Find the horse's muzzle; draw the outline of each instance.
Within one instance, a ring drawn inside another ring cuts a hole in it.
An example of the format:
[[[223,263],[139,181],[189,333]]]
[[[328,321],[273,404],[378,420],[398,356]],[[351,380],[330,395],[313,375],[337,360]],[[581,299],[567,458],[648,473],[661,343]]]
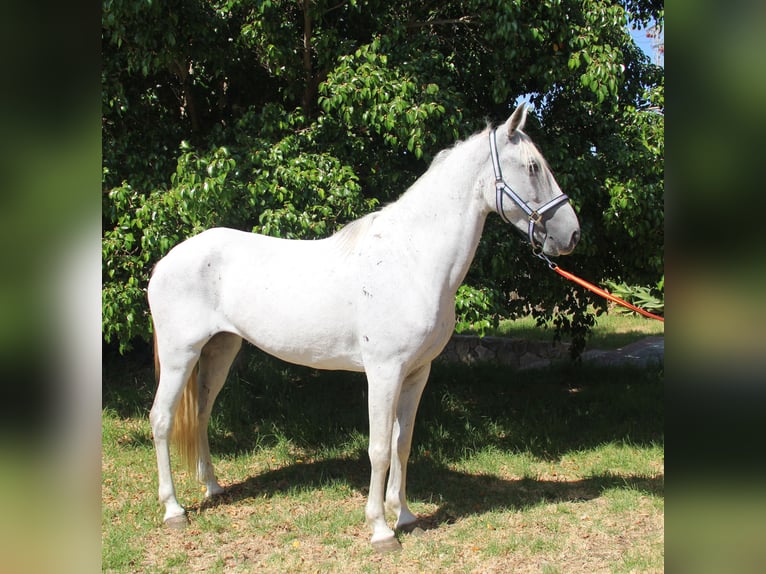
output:
[[[573,251],[580,238],[580,232],[579,229],[573,231],[567,243],[563,244],[549,235],[545,239],[542,250],[545,255],[553,257],[561,255],[567,255]]]

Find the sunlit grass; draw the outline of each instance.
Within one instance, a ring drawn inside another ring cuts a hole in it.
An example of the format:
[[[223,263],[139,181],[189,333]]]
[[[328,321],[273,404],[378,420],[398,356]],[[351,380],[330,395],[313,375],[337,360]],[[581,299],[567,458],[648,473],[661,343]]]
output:
[[[661,370],[587,366],[560,366],[522,373],[489,366],[435,365],[417,418],[409,475],[410,507],[420,516],[426,532],[422,537],[402,535],[402,553],[380,557],[371,550],[364,514],[368,484],[366,384],[362,376],[289,368],[248,348],[219,398],[210,431],[214,463],[226,493],[207,502],[201,487],[184,471],[175,473],[179,500],[188,508],[191,525],[182,533],[165,530],[157,497],[156,463],[147,416],[154,388],[150,369],[127,382],[115,382],[106,371],[103,414],[102,545],[103,570],[109,572],[437,572],[501,571],[506,572],[662,572],[663,557],[664,462],[663,385]]]
[[[596,322],[589,335],[586,347],[594,349],[617,349],[648,336],[664,336],[664,322],[658,321],[634,314],[626,314],[614,310],[596,317]],[[535,319],[531,316],[516,319],[500,321],[498,328],[487,330],[484,335],[525,339],[530,340],[552,340],[554,333],[553,327],[538,326]],[[564,336],[562,341],[569,341],[568,337]]]

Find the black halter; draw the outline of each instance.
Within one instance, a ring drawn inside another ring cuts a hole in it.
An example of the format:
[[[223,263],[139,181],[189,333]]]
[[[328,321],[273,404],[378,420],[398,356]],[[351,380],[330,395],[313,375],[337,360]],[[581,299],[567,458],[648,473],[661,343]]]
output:
[[[549,201],[534,211],[523,199],[519,197],[503,179],[499,161],[496,138],[496,128],[490,132],[490,144],[491,156],[495,175],[496,197],[496,204],[498,213],[505,222],[510,224],[511,222],[505,214],[503,207],[503,200],[506,195],[527,215],[529,224],[528,229],[528,236],[533,252],[537,253],[542,251],[542,245],[538,245],[534,238],[535,225],[541,222],[543,214],[549,211],[568,200],[568,196],[562,193],[561,195]]]

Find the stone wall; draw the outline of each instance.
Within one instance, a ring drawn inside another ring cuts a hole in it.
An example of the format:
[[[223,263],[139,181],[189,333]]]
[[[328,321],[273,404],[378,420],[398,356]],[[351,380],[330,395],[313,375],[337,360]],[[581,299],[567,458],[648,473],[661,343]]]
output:
[[[436,360],[449,363],[462,363],[470,365],[481,363],[491,363],[517,369],[537,368],[547,366],[554,360],[569,359],[569,344],[549,341],[532,341],[495,337],[483,337],[460,335],[454,335],[443,351]],[[664,336],[648,336],[618,349],[604,350],[594,349],[586,350],[581,356],[583,362],[605,365],[628,364],[638,366],[662,366],[664,362]]]
[[[540,367],[549,364],[551,360],[564,358],[568,357],[569,345],[565,343],[554,343],[550,341],[533,341],[496,337],[481,337],[466,335],[454,335],[441,354],[436,360],[444,362],[457,362],[466,364],[487,363],[497,364],[519,369]]]

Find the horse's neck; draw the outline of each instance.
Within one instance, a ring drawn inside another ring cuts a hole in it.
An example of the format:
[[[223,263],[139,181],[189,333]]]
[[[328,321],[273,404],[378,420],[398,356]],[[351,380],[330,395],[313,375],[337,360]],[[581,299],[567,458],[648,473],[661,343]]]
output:
[[[430,280],[455,292],[462,282],[474,257],[488,211],[481,189],[486,183],[483,172],[489,159],[489,149],[485,154],[480,142],[473,138],[460,144],[421,177],[398,202],[397,218],[406,221],[407,233],[422,255],[422,268],[418,271],[427,274]]]

